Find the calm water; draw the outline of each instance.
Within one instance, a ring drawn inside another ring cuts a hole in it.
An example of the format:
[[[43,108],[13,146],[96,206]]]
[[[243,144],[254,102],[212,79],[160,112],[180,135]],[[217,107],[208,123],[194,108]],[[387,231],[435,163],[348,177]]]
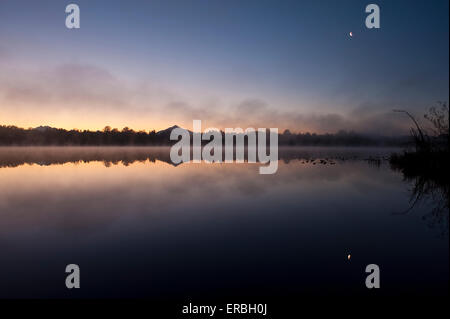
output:
[[[404,181],[401,173],[391,170],[384,158],[395,150],[383,149],[296,148],[281,150],[278,172],[273,175],[258,175],[258,164],[193,164],[171,165],[167,148],[0,148],[0,297],[140,297],[161,298],[206,296],[275,296],[365,294],[372,293],[392,295],[408,294],[431,295],[448,294],[449,273],[448,232],[448,217],[433,215],[434,200],[420,201],[409,213],[401,214],[410,207],[411,183]],[[381,272],[381,288],[376,293],[365,288],[365,266],[372,263],[379,265]],[[68,291],[65,287],[65,266],[72,262],[81,267],[81,289]],[[318,159],[327,159],[326,164],[321,164]]]

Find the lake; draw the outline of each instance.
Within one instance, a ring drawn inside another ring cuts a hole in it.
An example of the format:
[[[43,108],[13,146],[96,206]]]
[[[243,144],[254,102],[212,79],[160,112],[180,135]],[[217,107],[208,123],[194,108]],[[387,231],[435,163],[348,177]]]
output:
[[[434,197],[420,199],[410,211],[413,183],[404,179],[401,173],[390,168],[387,157],[399,149],[379,148],[344,148],[324,147],[280,148],[278,172],[272,175],[259,175],[258,164],[171,164],[167,147],[0,147],[0,298],[47,298],[96,297],[179,298],[235,296],[288,297],[302,296],[376,294],[397,296],[405,294],[431,296],[448,294],[449,271],[448,208],[435,213],[440,201]],[[68,290],[65,286],[65,266],[72,263],[79,265],[81,270],[81,289]],[[376,263],[380,268],[381,288],[369,290],[365,285],[365,266]]]

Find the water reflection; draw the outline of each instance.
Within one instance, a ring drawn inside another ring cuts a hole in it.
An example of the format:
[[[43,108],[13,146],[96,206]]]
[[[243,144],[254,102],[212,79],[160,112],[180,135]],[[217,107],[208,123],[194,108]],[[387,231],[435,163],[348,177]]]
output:
[[[174,167],[170,162],[167,148],[0,148],[0,155],[0,297],[71,297],[61,283],[61,270],[69,263],[78,263],[82,269],[85,287],[76,293],[83,297],[160,297],[241,294],[245,295],[282,296],[367,293],[364,284],[364,266],[370,263],[378,263],[383,271],[384,294],[414,293],[423,295],[446,294],[448,289],[448,241],[437,238],[415,214],[407,218],[392,215],[391,211],[401,211],[410,202],[402,174],[391,169],[385,160],[391,149],[288,148],[280,150],[279,170],[273,175],[259,175],[257,164],[202,164],[187,163]],[[429,213],[430,205],[418,206],[419,215]],[[420,282],[411,281],[420,273]],[[347,258],[349,251],[352,255],[350,264]]]
[[[257,199],[278,189],[282,193],[305,196],[324,182],[342,183],[349,180],[363,185],[365,191],[376,190],[383,186],[379,183],[393,183],[392,175],[377,180],[369,175],[378,173],[372,170],[367,177],[359,171],[365,167],[356,160],[366,158],[364,149],[349,149],[339,151],[325,148],[292,150],[287,148],[279,154],[282,160],[279,172],[273,176],[259,177],[257,164],[183,164],[175,169],[170,160],[168,148],[45,148],[3,148],[0,152],[0,167],[16,168],[1,171],[0,197],[3,203],[1,228],[6,232],[27,226],[34,229],[47,223],[66,233],[95,230],[101,228],[126,214],[127,216],[162,212],[169,207],[182,210],[182,205],[206,204],[212,198],[216,201],[232,201],[242,197]],[[297,193],[295,184],[302,184],[301,193]],[[328,163],[341,163],[333,169]],[[346,161],[353,164],[344,165]]]
[[[143,162],[147,161],[154,162],[157,160],[172,164],[170,160],[170,155],[169,148],[165,147],[0,147],[0,167],[15,167],[27,164],[48,165],[71,163],[77,164],[79,163],[102,162],[107,166],[116,165],[120,163],[126,166],[136,162]]]
[[[449,231],[449,207],[450,187],[448,177],[448,171],[439,172],[438,174],[422,169],[411,169],[408,167],[402,167],[391,164],[392,169],[402,172],[405,181],[410,187],[410,207],[399,214],[408,214],[414,212],[416,207],[422,205],[428,207],[428,212],[422,217],[426,222],[429,227],[438,229],[442,237],[448,237]]]
[[[122,164],[127,166],[136,162],[144,162],[148,161],[153,163],[157,160],[176,166],[170,159],[170,147],[0,147],[0,167],[15,167],[27,164],[48,165],[71,163],[79,163],[102,162],[108,167],[112,165]],[[350,160],[359,160],[363,159],[373,164],[379,164],[383,161],[387,160],[387,156],[393,149],[354,147],[341,148],[337,147],[304,147],[300,148],[292,147],[281,147],[279,150],[279,159],[287,163],[292,160],[302,160],[302,163],[333,164],[337,160],[343,161]]]

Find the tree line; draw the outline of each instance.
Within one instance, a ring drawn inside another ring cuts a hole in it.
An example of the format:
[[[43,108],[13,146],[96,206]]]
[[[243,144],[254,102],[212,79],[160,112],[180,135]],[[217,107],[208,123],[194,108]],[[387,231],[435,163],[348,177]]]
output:
[[[107,126],[102,130],[95,131],[74,129],[70,130],[48,127],[42,127],[24,129],[14,126],[0,126],[0,145],[5,146],[100,146],[152,146],[171,145],[177,141],[170,141],[170,132],[175,126],[162,131],[135,131],[127,127],[121,130]],[[378,136],[345,131],[343,130],[333,134],[329,133],[324,134],[308,133],[291,133],[288,129],[279,135],[279,145],[294,146],[298,145],[323,146],[331,145],[342,146],[398,146],[405,145],[408,141],[407,137],[403,136],[394,137]]]

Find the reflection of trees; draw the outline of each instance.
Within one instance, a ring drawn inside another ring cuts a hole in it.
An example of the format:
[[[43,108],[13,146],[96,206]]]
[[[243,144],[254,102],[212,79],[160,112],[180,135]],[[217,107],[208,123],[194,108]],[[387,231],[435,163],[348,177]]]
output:
[[[432,208],[423,218],[431,228],[439,228],[442,236],[448,236],[449,230],[449,196],[448,169],[439,172],[419,168],[413,169],[410,167],[403,167],[392,165],[392,169],[400,170],[403,174],[405,181],[412,184],[413,186],[411,190],[410,199],[411,206],[405,211],[401,213],[406,214],[413,210],[415,206],[421,203],[430,203]]]
[[[125,166],[138,162],[144,163],[145,161],[154,162],[157,160],[173,165],[170,159],[170,149],[166,147],[67,147],[9,147],[0,149],[0,167],[15,167],[27,164],[50,165],[70,163],[76,163],[103,162],[105,167],[109,167],[121,163]]]
[[[415,202],[424,201],[432,201],[432,210],[422,218],[426,220],[428,225],[433,228],[440,227],[443,235],[448,235],[449,227],[449,184],[442,184],[436,181],[427,179],[426,177],[417,177],[415,180],[415,184],[412,190],[412,198]]]
[[[0,147],[0,168],[5,167],[14,167],[28,164],[49,165],[71,163],[75,164],[79,163],[100,162],[104,163],[105,167],[121,164],[128,166],[136,162],[144,163],[149,162],[162,161],[175,166],[170,159],[170,147],[125,147]],[[280,160],[282,160],[286,163],[299,160],[303,163],[311,163],[333,165],[338,161],[343,162],[357,160],[364,160],[368,163],[375,166],[380,166],[381,162],[388,159],[386,150],[382,148],[369,148],[371,149],[361,148],[317,147],[280,147],[278,155]],[[248,160],[248,153],[246,148],[244,155],[244,161]],[[374,155],[367,157],[367,153],[374,153]],[[233,151],[233,158],[236,159],[236,153]],[[223,162],[226,159],[222,157]]]

